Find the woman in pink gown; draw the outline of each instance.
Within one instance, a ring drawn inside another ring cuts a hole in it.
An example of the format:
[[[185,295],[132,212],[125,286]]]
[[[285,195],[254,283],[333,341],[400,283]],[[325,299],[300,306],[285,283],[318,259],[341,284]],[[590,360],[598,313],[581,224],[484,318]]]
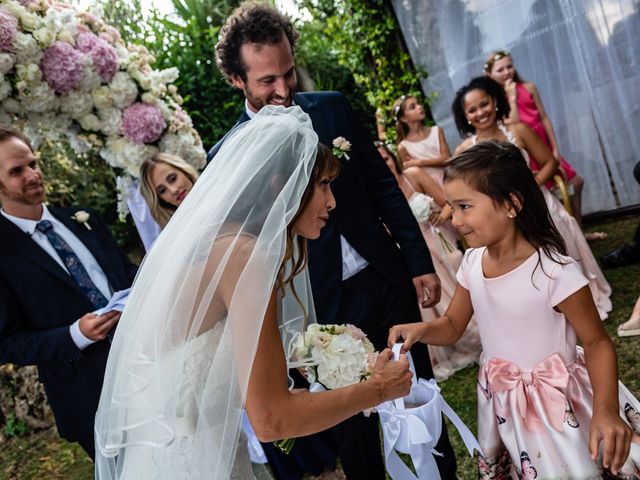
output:
[[[402,163],[383,145],[379,145],[378,150],[396,179],[409,204],[418,222],[430,252],[436,272],[441,282],[441,300],[436,306],[428,309],[420,309],[423,321],[430,322],[443,315],[448,307],[454,292],[456,281],[455,276],[462,258],[462,253],[456,246],[457,237],[441,227],[444,222],[448,222],[451,216],[450,208],[445,202],[444,193],[439,185],[419,167],[411,167],[404,169]],[[435,378],[439,381],[445,380],[457,371],[478,362],[481,349],[476,321],[472,319],[463,335],[455,344],[448,346],[428,346]]]

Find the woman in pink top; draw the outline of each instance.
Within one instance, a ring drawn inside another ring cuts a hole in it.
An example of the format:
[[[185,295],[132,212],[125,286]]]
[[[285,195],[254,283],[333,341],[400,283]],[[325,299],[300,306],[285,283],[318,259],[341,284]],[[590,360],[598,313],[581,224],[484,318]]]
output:
[[[402,339],[404,352],[418,341],[435,345],[448,345],[457,341],[474,314],[478,325],[483,351],[477,384],[478,410],[478,437],[483,454],[479,459],[478,479],[636,479],[640,473],[640,403],[618,380],[615,348],[600,321],[586,280],[575,261],[567,255],[565,244],[553,223],[544,197],[519,148],[509,142],[487,141],[471,147],[452,159],[445,169],[444,185],[447,201],[453,211],[454,224],[469,244],[458,273],[455,293],[445,314],[435,321],[394,326],[389,333],[389,346]],[[583,348],[576,346],[579,338]]]
[[[487,75],[502,85],[506,92],[511,109],[511,114],[505,123],[523,122],[533,129],[551,151],[553,155],[560,164],[559,171],[563,176],[568,185],[572,188],[574,193],[571,197],[571,203],[573,214],[581,226],[581,196],[584,180],[560,154],[553,126],[547,114],[535,84],[531,82],[524,82],[519,76],[513,65],[512,55],[505,51],[492,52],[484,66]],[[584,235],[590,240],[604,238],[602,233]],[[531,158],[533,164],[536,160]],[[552,186],[551,182],[546,186]]]
[[[442,184],[442,168],[444,164],[450,157],[450,153],[443,130],[436,126],[427,127],[424,123],[426,116],[424,108],[414,96],[404,95],[397,99],[393,107],[393,117],[396,122],[397,138],[397,148],[398,154],[405,168],[414,167],[421,167],[440,184]]]

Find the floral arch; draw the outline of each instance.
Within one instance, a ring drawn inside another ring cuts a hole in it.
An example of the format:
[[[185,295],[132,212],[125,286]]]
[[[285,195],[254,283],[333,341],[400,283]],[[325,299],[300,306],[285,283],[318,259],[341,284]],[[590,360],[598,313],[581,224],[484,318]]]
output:
[[[198,169],[204,166],[206,155],[200,138],[187,114],[181,107],[182,100],[173,84],[179,73],[175,68],[160,70],[153,69],[154,58],[145,47],[125,44],[117,30],[107,24],[97,15],[77,11],[67,4],[53,3],[46,0],[0,0],[0,124],[17,126],[29,136],[36,146],[46,138],[55,139],[65,136],[76,153],[94,150],[111,166],[124,172],[118,180],[119,194],[125,198],[132,181],[138,177],[140,164],[160,151],[178,155]],[[118,207],[122,218],[127,213],[126,202],[120,201]]]

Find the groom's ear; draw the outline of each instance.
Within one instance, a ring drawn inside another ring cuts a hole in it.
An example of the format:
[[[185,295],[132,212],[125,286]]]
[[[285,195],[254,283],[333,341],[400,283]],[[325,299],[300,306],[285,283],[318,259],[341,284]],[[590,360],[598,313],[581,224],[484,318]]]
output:
[[[237,88],[244,91],[245,86],[245,82],[242,79],[238,74],[232,74],[230,77],[232,84]]]

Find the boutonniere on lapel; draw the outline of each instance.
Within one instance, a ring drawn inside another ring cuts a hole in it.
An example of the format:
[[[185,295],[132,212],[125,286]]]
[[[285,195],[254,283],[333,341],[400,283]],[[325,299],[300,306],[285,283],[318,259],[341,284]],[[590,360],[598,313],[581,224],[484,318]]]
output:
[[[350,156],[346,153],[351,150],[351,143],[341,136],[336,138],[332,140],[333,147],[332,151],[333,155],[339,159],[344,156],[346,160],[350,160]]]
[[[79,210],[72,216],[70,217],[78,223],[82,225],[84,225],[87,230],[91,230],[91,227],[88,222],[90,217],[89,213],[83,210]]]

